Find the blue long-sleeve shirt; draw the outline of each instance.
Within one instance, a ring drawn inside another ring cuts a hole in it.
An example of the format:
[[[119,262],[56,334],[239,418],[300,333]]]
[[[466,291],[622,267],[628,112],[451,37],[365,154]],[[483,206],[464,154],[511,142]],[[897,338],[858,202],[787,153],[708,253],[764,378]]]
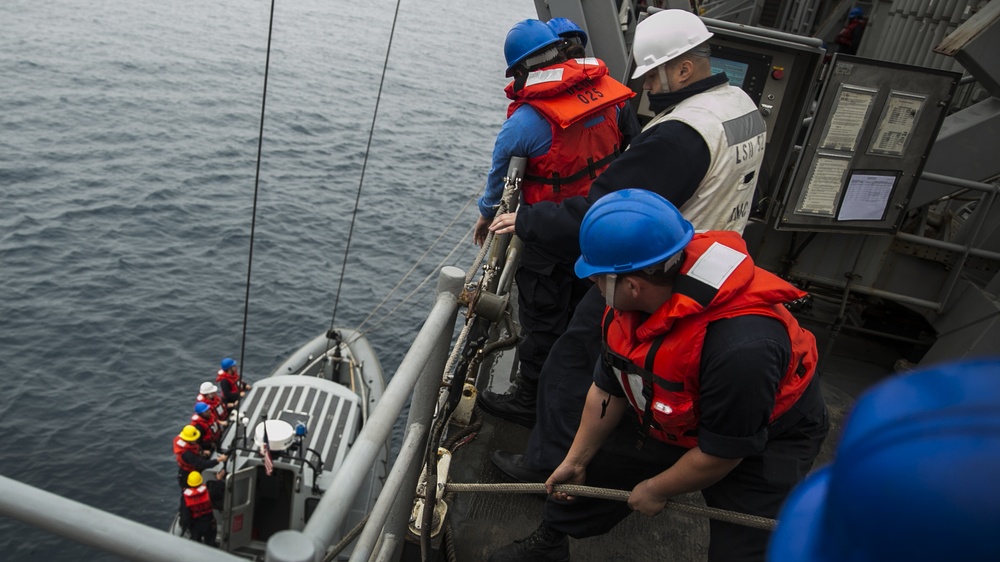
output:
[[[498,135],[494,146],[491,169],[488,175],[484,194],[478,201],[479,213],[486,218],[493,218],[502,195],[505,177],[512,157],[539,157],[548,152],[552,141],[552,129],[548,121],[529,105],[525,104],[519,107],[504,123]],[[626,103],[623,108],[618,110],[618,124],[622,139],[621,151],[628,146],[630,140],[639,133],[640,129],[635,113],[631,110],[631,106]]]
[[[505,177],[512,157],[539,157],[548,152],[551,146],[552,138],[551,125],[533,108],[526,104],[520,106],[503,124],[494,144],[491,168],[488,175],[484,194],[478,201],[479,213],[486,218],[493,218],[502,195]]]

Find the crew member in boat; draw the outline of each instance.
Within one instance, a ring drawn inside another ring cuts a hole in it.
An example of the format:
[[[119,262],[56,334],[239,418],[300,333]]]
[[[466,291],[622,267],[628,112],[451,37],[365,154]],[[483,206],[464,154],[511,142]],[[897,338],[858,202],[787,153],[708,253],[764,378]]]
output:
[[[182,490],[186,487],[188,475],[194,471],[201,472],[225,462],[228,457],[223,453],[212,459],[210,451],[203,450],[199,444],[201,433],[197,428],[191,425],[186,425],[174,440],[173,445],[173,452],[178,465],[178,484]]]
[[[209,404],[212,408],[214,416],[219,420],[223,420],[227,419],[227,412],[236,405],[232,403],[224,403],[222,398],[218,393],[218,387],[210,381],[204,381],[200,387],[200,392],[196,399],[196,402],[203,402]]]
[[[521,193],[525,202],[560,201],[567,197],[586,194],[592,182],[622,150],[623,138],[618,122],[620,107],[635,94],[628,88],[610,77],[603,61],[595,58],[567,59],[560,48],[565,42],[549,26],[537,19],[529,19],[516,23],[506,36],[504,51],[508,66],[506,74],[514,79],[505,88],[506,95],[512,101],[508,108],[508,117],[497,136],[484,195],[478,201],[480,216],[474,228],[474,243],[483,245],[500,200],[511,157],[528,158]],[[520,410],[534,411],[537,382],[544,361],[557,337],[565,330],[573,309],[589,288],[588,282],[576,278],[572,272],[572,259],[558,261],[541,246],[525,243],[515,279],[518,285],[518,310],[522,337],[518,345],[519,371],[517,391],[505,396],[488,392],[480,395],[482,408],[491,413],[505,412],[516,419]],[[530,427],[530,420],[519,421]]]
[[[225,422],[215,419],[211,406],[204,402],[196,402],[190,424],[199,430],[201,434],[199,444],[202,450],[214,452],[221,437]]]
[[[566,260],[579,257],[578,235],[582,218],[595,201],[618,190],[639,187],[655,192],[672,202],[698,230],[730,230],[742,233],[747,222],[754,190],[759,176],[766,137],[765,123],[752,99],[740,89],[729,85],[724,73],[712,75],[709,40],[712,35],[698,16],[684,10],[665,10],[651,15],[637,26],[633,48],[637,67],[632,78],[644,77],[644,85],[654,117],[628,147],[592,185],[587,197],[570,197],[559,203],[543,201],[520,207],[517,213],[499,215],[489,229],[498,233],[514,232],[528,244],[540,246]],[[535,423],[524,454],[500,450],[490,456],[498,468],[515,480],[542,482],[559,463],[572,443],[600,348],[599,324],[605,301],[594,288],[579,303],[564,334],[556,341],[542,370],[536,409],[518,412],[519,418],[530,416]]]
[[[237,368],[237,363],[233,358],[226,357],[220,361],[220,368],[217,374],[216,382],[224,402],[227,404],[230,411],[243,395],[252,387],[249,383],[242,381],[240,374]]]
[[[179,521],[181,528],[188,532],[192,540],[216,547],[216,535],[217,529],[213,509],[222,509],[225,490],[222,480],[225,471],[220,471],[217,475],[217,480],[204,481],[201,471],[191,471],[186,480],[187,486],[182,493],[182,499],[179,510]]]
[[[669,201],[647,190],[629,189],[611,194],[594,203],[582,221],[576,274],[593,280],[607,302],[603,323],[604,353],[587,395],[580,426],[566,457],[545,482],[551,497],[545,502],[542,525],[528,539],[506,546],[490,556],[490,562],[569,560],[568,536],[580,538],[604,534],[633,511],[653,517],[676,495],[700,491],[709,507],[775,518],[787,494],[809,472],[828,430],[826,410],[816,373],[817,353],[814,336],[799,325],[784,305],[806,294],[754,264],[739,233],[713,230],[694,235],[694,228]],[[770,532],[712,519],[708,558],[710,562],[764,561]],[[630,490],[628,502],[569,496],[552,490],[556,484],[574,484]]]

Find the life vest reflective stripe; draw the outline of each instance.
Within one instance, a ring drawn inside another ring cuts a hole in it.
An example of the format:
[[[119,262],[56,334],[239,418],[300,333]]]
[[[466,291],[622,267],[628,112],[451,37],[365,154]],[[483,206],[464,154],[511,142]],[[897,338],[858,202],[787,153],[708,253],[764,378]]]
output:
[[[522,186],[525,201],[530,204],[545,200],[558,202],[568,197],[587,194],[591,183],[610,163],[620,153],[621,137],[617,121],[618,108],[635,93],[609,76],[607,68],[598,58],[574,59],[531,72],[523,88],[515,92],[511,82],[505,90],[509,98],[515,100],[508,106],[508,117],[522,105],[530,105],[550,123],[552,142],[546,154],[528,159]]]
[[[604,362],[613,370],[641,424],[640,447],[647,434],[661,441],[689,448],[698,446],[701,352],[707,327],[712,321],[746,315],[758,315],[779,320],[788,332],[792,350],[791,357],[777,389],[776,400],[769,421],[773,422],[791,408],[803,394],[814,376],[818,356],[813,335],[801,327],[783,305],[806,294],[770,273],[755,267],[746,252],[745,244],[737,233],[713,231],[697,235],[685,249],[685,256],[670,299],[649,317],[633,312],[617,312],[607,308],[604,322],[605,344]]]
[[[186,472],[194,471],[196,468],[183,459],[183,453],[189,451],[198,454],[200,451],[200,446],[195,442],[189,442],[185,441],[179,437],[176,437],[173,444],[173,451],[179,467]]]
[[[184,490],[183,495],[184,503],[191,513],[192,518],[196,519],[211,514],[212,508],[211,500],[206,486],[203,484],[195,488],[188,488]]]

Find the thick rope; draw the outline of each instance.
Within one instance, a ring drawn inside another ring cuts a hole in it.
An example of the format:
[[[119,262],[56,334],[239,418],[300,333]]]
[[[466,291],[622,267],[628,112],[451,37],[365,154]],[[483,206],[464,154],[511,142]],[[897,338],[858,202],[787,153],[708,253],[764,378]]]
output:
[[[331,562],[348,546],[362,533],[371,513],[365,515],[363,519],[336,544],[329,550],[323,559],[323,562]]]
[[[718,520],[764,530],[773,530],[777,522],[773,519],[741,513],[674,500],[668,500],[665,507],[690,514],[704,516]],[[546,494],[545,484],[539,483],[446,483],[445,492],[527,493],[538,494]],[[572,495],[620,501],[628,501],[630,491],[575,485],[555,485],[554,490]]]

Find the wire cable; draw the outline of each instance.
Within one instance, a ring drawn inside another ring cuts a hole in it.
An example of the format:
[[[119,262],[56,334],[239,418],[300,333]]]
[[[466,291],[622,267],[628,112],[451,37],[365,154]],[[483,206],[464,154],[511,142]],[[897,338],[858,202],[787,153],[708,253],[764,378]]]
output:
[[[347,262],[358,211],[360,198],[363,187],[369,154],[371,149],[380,103],[382,90],[384,86],[388,63],[390,57],[394,34],[399,12],[400,2],[396,1],[387,48],[377,94],[360,176],[347,239],[342,266],[340,274],[331,318],[329,331],[333,331],[341,292],[346,272]]]

